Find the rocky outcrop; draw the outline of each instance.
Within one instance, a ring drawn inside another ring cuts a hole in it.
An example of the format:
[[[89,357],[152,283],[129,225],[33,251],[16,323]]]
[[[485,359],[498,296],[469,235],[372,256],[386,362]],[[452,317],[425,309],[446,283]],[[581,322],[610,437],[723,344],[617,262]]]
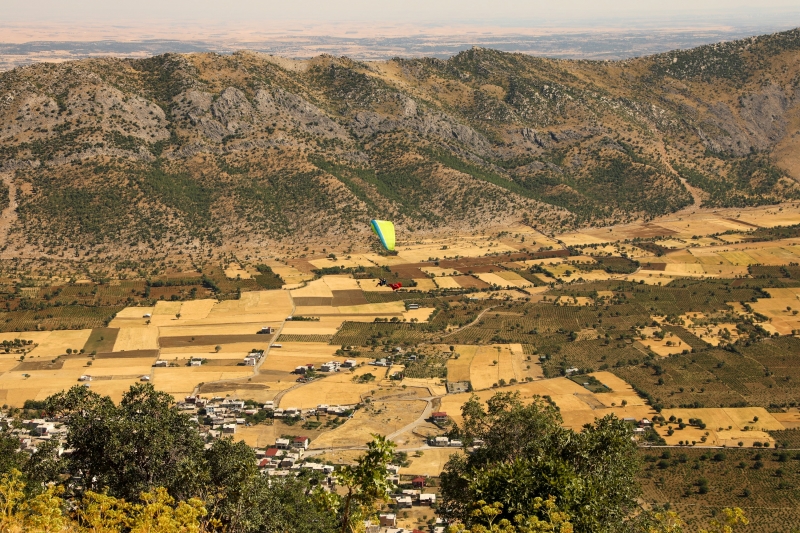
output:
[[[719,102],[708,107],[708,115],[706,122],[711,128],[701,126],[698,133],[708,148],[718,153],[725,152],[738,156],[743,156],[755,151],[762,151],[774,145],[785,135],[787,124],[785,114],[790,105],[790,100],[780,86],[772,84],[763,88],[760,92],[748,95],[740,98],[737,113],[724,103]]]
[[[408,105],[404,106],[404,115],[400,117],[387,116],[374,112],[363,111],[356,114],[349,125],[355,134],[360,137],[366,137],[376,134],[404,130],[414,131],[423,136],[435,137],[446,143],[455,141],[481,154],[488,153],[491,147],[485,137],[471,127],[464,125],[441,113],[433,112],[419,113],[415,106]]]

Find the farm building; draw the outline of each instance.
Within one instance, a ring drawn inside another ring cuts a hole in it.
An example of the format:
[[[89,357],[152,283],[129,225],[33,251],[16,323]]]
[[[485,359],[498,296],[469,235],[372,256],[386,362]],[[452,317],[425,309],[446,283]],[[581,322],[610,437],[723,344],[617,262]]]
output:
[[[425,483],[426,481],[424,477],[420,476],[419,477],[413,478],[412,481],[412,486],[416,489],[421,489],[425,487]]]
[[[448,418],[448,416],[446,412],[434,412],[432,415],[432,420],[435,422],[446,422]]]
[[[339,371],[340,363],[336,361],[330,361],[321,365],[320,370],[323,372],[335,372]]]
[[[441,446],[445,447],[449,445],[449,439],[446,437],[435,437],[433,440],[432,445],[435,446]]]
[[[436,494],[431,493],[429,494],[419,494],[419,504],[425,506],[430,506],[436,503]]]
[[[398,496],[395,500],[398,508],[411,508],[413,504],[412,496]]]
[[[292,443],[292,447],[296,448],[307,449],[311,440],[307,437],[303,436],[295,437]]]

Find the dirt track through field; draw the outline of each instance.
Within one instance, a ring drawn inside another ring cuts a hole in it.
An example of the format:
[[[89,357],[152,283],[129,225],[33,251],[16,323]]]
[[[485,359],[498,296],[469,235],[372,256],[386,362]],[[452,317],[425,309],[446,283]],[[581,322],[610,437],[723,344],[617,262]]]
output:
[[[281,323],[279,328],[270,341],[265,350],[262,358],[254,369],[253,374],[247,374],[242,378],[229,379],[205,383],[202,387],[221,387],[224,385],[235,385],[239,387],[243,379],[249,380],[253,377],[259,375],[261,367],[267,359],[272,349],[272,339],[278,339],[286,324],[286,318]],[[290,300],[292,300],[292,308],[289,316],[293,316],[296,311],[296,304],[288,292]],[[196,385],[191,395],[197,395],[201,388]],[[261,338],[269,338],[268,336],[260,335]],[[280,404],[276,401],[275,406]]]

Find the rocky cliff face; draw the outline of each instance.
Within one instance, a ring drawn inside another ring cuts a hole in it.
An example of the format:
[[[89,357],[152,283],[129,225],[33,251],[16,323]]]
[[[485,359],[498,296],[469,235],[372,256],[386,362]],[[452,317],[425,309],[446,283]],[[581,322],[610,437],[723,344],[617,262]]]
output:
[[[682,208],[693,200],[679,178],[700,189],[706,205],[751,205],[798,197],[800,170],[771,152],[798,132],[800,32],[796,31],[622,62],[554,61],[475,48],[445,61],[428,59],[365,63],[327,56],[293,63],[255,53],[170,55],[143,60],[101,59],[21,68],[0,74],[0,175],[13,186],[16,207],[4,253],[61,253],[66,249],[150,248],[161,242],[179,249],[205,242],[294,240],[329,235],[357,235],[371,216],[391,217],[412,231],[433,231],[449,226],[483,226],[521,220],[551,230],[655,216]]]

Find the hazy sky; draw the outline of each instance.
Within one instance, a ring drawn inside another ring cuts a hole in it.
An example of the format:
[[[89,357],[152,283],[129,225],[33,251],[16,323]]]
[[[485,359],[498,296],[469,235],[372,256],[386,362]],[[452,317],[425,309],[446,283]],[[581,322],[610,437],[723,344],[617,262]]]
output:
[[[456,24],[483,24],[517,26],[575,26],[639,24],[643,26],[677,24],[701,25],[781,23],[785,25],[800,25],[800,0],[790,0],[504,0],[0,0],[0,23],[35,24],[59,22],[106,22],[125,25],[134,25],[150,21],[163,23],[250,24],[286,21],[307,22],[406,24],[415,23],[445,26]]]

